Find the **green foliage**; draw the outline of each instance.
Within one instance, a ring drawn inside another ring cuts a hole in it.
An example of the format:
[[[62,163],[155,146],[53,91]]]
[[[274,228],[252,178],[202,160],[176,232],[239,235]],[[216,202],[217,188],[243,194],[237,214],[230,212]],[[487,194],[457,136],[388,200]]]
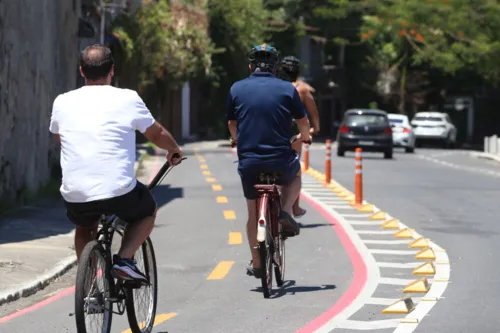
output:
[[[120,65],[120,71],[119,75],[129,86],[136,87],[140,90],[158,79],[166,80],[167,85],[172,88],[178,88],[186,81],[200,74],[208,75],[211,67],[211,55],[214,49],[202,26],[190,20],[181,20],[174,18],[167,0],[161,0],[157,2],[145,3],[133,14],[124,14],[114,22],[114,32],[120,36],[124,52]]]

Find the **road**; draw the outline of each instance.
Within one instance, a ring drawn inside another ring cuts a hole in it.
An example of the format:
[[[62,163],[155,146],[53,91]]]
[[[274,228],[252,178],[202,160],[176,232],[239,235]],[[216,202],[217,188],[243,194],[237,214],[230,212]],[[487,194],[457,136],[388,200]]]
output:
[[[401,221],[446,249],[451,263],[451,280],[444,295],[414,332],[427,333],[442,333],[496,332],[500,323],[498,312],[500,308],[500,270],[495,259],[500,242],[500,225],[498,221],[498,204],[500,200],[500,163],[473,158],[465,151],[452,151],[428,149],[420,149],[414,154],[395,153],[394,160],[384,160],[380,154],[365,154],[363,161],[363,174],[365,198]],[[339,158],[333,153],[332,174],[337,181],[353,190],[354,182],[354,154],[347,154],[345,158]],[[324,153],[320,150],[311,150],[311,166],[319,170],[324,170]]]
[[[330,207],[337,207],[335,216],[329,216],[320,201],[334,196],[324,192],[311,176],[304,176],[304,191],[308,193],[301,201],[308,213],[302,220],[303,227],[300,237],[287,241],[287,284],[270,300],[263,299],[258,280],[245,276],[245,267],[249,259],[244,230],[246,209],[236,171],[235,156],[226,148],[199,150],[200,158],[188,149],[188,159],[168,176],[156,193],[161,207],[152,237],[155,246],[160,281],[158,315],[164,321],[155,326],[154,332],[312,332],[324,324],[322,332],[335,328],[334,332],[349,333],[360,331],[363,323],[369,322],[364,331],[385,333],[394,332],[401,316],[382,315],[381,311],[392,299],[400,297],[400,290],[411,274],[395,268],[382,268],[381,261],[401,265],[407,262],[408,245],[387,252],[363,249],[345,224],[349,217],[357,222],[349,222],[359,231],[365,224],[365,216],[332,199]],[[500,320],[496,314],[500,307],[500,271],[495,264],[495,251],[500,243],[500,226],[496,221],[497,204],[500,198],[500,164],[472,158],[462,151],[420,149],[414,154],[395,153],[394,160],[385,160],[376,154],[365,154],[363,162],[365,198],[446,250],[451,263],[451,279],[443,296],[414,330],[419,333],[495,332]],[[4,322],[0,319],[0,332],[75,332],[72,288],[74,270],[43,291],[31,297],[0,307],[0,316],[18,313]],[[354,158],[351,153],[340,159],[333,155],[332,174],[336,181],[352,190],[354,177]],[[311,148],[311,166],[320,172],[324,167],[324,151],[318,145]],[[114,315],[112,332],[126,332],[128,327],[126,319]],[[354,290],[363,274],[363,267],[367,267],[363,290]],[[390,242],[373,237],[364,243]],[[344,316],[343,323],[334,325],[335,318]]]

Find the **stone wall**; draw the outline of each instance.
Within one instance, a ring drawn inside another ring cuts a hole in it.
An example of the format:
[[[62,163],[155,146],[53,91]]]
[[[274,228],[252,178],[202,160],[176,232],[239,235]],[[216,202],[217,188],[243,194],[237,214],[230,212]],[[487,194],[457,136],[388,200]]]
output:
[[[60,93],[73,89],[76,84],[78,53],[78,19],[80,7],[80,0],[0,0],[0,204],[18,201],[27,190],[33,192],[49,181],[57,169],[59,154],[55,139],[48,130],[53,100]]]

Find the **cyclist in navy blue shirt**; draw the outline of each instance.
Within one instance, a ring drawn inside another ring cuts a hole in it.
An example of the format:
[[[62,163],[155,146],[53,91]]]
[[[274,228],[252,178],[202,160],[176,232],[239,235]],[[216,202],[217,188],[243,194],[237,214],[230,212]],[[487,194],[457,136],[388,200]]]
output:
[[[298,154],[292,149],[290,141],[293,135],[292,128],[292,120],[295,119],[300,132],[296,139],[306,142],[310,142],[311,138],[309,134],[310,127],[304,106],[296,89],[291,83],[280,79],[275,76],[279,57],[277,50],[265,44],[252,47],[249,55],[251,76],[233,84],[228,95],[226,115],[232,139],[236,141],[239,162],[238,169],[242,182],[244,195],[247,200],[248,217],[247,226],[247,235],[253,258],[247,270],[248,274],[260,279],[261,273],[260,257],[257,248],[257,193],[253,186],[259,182],[258,177],[261,172],[277,172],[283,175],[277,182],[283,186],[282,195],[282,210],[279,219],[288,237],[298,235],[300,231],[298,225],[292,217],[292,207],[300,192],[300,165]]]

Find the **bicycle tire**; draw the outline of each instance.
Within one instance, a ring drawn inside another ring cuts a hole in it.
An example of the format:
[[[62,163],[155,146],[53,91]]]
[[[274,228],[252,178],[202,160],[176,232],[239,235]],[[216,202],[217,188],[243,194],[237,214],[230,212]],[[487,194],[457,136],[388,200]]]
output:
[[[152,331],[156,314],[158,285],[158,279],[156,261],[153,245],[151,239],[148,237],[139,250],[142,254],[143,262],[144,265],[142,271],[147,275],[150,280],[150,286],[148,287],[143,286],[139,288],[126,288],[126,298],[125,302],[127,311],[127,315],[131,331],[134,333],[149,333]],[[135,307],[136,303],[134,296],[136,291],[140,291],[151,286],[150,294],[150,298],[148,301],[148,309],[146,317],[145,319],[137,318],[137,312]],[[137,260],[138,268],[141,269],[139,260]]]
[[[85,299],[88,295],[86,284],[87,278],[92,272],[93,267],[91,261],[93,253],[97,254],[98,259],[104,261],[104,272],[102,272],[104,284],[104,289],[107,289],[108,294],[103,297],[109,297],[110,287],[110,283],[108,273],[110,269],[110,264],[103,254],[104,250],[100,244],[95,239],[86,245],[80,257],[77,273],[75,288],[75,317],[77,329],[77,333],[87,333],[85,303]],[[103,333],[110,333],[111,329],[113,309],[113,302],[105,302],[102,328],[99,331]]]
[[[269,298],[271,294],[272,290],[273,259],[273,239],[272,234],[270,231],[271,221],[270,206],[268,206],[266,217],[267,224],[266,229],[266,238],[264,242],[259,242],[259,251],[261,262],[261,281],[263,292],[264,298]]]
[[[276,256],[275,265],[275,279],[278,287],[282,287],[284,283],[285,271],[285,237],[282,237],[282,226],[278,222],[278,227],[279,233],[274,237],[275,245],[275,252]]]

